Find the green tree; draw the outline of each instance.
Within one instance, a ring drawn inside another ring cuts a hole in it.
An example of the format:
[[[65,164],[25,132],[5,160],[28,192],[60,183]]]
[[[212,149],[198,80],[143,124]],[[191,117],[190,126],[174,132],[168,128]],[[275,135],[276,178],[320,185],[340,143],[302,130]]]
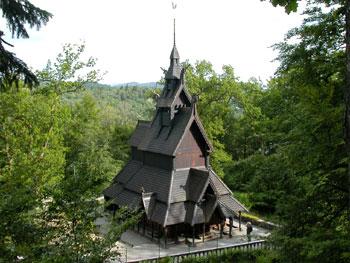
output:
[[[95,221],[102,216],[109,222],[108,216],[104,214],[104,207],[99,198],[104,187],[116,172],[116,162],[110,149],[112,129],[110,124],[105,123],[94,99],[90,96],[85,96],[73,104],[67,104],[63,99],[64,95],[81,89],[96,76],[91,60],[85,63],[79,60],[82,50],[79,46],[69,45],[61,54],[55,64],[47,67],[44,71],[39,73],[40,78],[47,77],[34,92],[21,88],[15,92],[11,89],[0,93],[0,192],[1,196],[0,207],[2,218],[0,225],[0,262],[13,262],[20,259],[24,262],[101,262],[118,254],[118,250],[112,249],[123,231],[138,218],[135,215],[123,210],[117,212],[111,224],[111,230],[102,235],[96,230]],[[78,73],[84,71],[84,76]]]
[[[137,218],[125,211],[118,211],[115,218],[119,223],[111,226],[111,230],[103,238],[96,230],[95,221],[99,218],[104,217],[108,218],[98,198],[101,196],[102,190],[115,174],[116,170],[116,163],[110,149],[110,128],[103,122],[101,113],[93,97],[87,94],[70,106],[70,117],[66,123],[64,137],[64,145],[66,149],[64,175],[52,190],[52,199],[47,205],[47,210],[45,210],[47,229],[45,253],[41,254],[41,260],[45,262],[100,262],[119,252],[111,250],[122,233]],[[68,93],[82,91],[87,83],[95,82],[99,78],[98,70],[94,70],[95,60],[91,58],[84,62],[80,59],[84,49],[84,45],[68,45],[63,46],[63,52],[58,55],[55,64],[49,62],[45,70],[38,73],[43,85],[38,89],[38,93],[53,94],[59,98]]]
[[[244,89],[245,84],[239,81],[235,75],[232,67],[227,65],[222,67],[223,73],[219,74],[214,71],[211,64],[206,61],[200,61],[193,66],[187,65],[186,82],[190,92],[199,96],[199,102],[198,106],[199,114],[208,135],[214,146],[214,151],[212,155],[211,163],[218,174],[223,177],[224,173],[224,169],[231,161],[231,157],[228,153],[227,144],[225,144],[225,136],[231,132],[227,130],[231,124],[230,117],[234,115],[239,115],[245,112],[249,115],[259,115],[258,109],[249,102],[248,95],[248,89]]]
[[[27,0],[23,0],[19,1],[15,0],[2,0],[0,3],[0,9],[3,16],[7,22],[8,27],[13,36],[24,38],[30,38],[26,28],[26,24],[31,28],[35,27],[39,29],[48,22],[52,15],[48,12],[37,7],[32,4]],[[0,28],[0,91],[10,88],[14,83],[18,89],[18,81],[21,80],[30,87],[39,83],[36,77],[22,60],[16,57],[14,53],[7,51],[2,44],[13,46],[3,39],[3,32]]]
[[[17,260],[17,256],[22,256],[29,262],[33,262],[42,245],[44,235],[46,230],[43,226],[44,218],[43,213],[45,202],[50,196],[50,189],[63,177],[65,160],[65,148],[63,144],[63,129],[67,116],[67,112],[55,96],[45,96],[38,94],[34,96],[25,91],[14,93],[0,93],[0,191],[1,195],[0,204],[1,217],[0,228],[0,262],[13,262]]]
[[[117,213],[118,223],[112,227],[112,231],[102,239],[96,231],[95,221],[100,217],[107,216],[103,211],[103,207],[98,199],[107,182],[115,175],[116,165],[108,148],[108,141],[102,136],[103,132],[98,110],[94,101],[91,97],[85,97],[74,106],[71,112],[72,116],[66,126],[65,145],[67,149],[65,173],[62,179],[57,184],[46,214],[46,222],[51,225],[54,221],[54,226],[48,231],[47,240],[48,247],[44,248],[49,252],[42,255],[45,262],[100,262],[117,253],[111,250],[122,233],[134,220],[128,218],[126,211]]]
[[[285,42],[275,46],[281,52],[278,58],[281,64],[275,79],[271,82],[261,105],[262,112],[271,126],[271,137],[274,151],[265,157],[269,159],[275,155],[281,157],[275,161],[283,162],[281,174],[275,173],[273,162],[271,168],[261,172],[266,166],[258,166],[250,186],[255,187],[271,180],[271,173],[275,174],[274,181],[286,178],[276,185],[271,184],[268,190],[279,190],[279,199],[275,204],[282,226],[276,238],[276,243],[281,249],[280,254],[284,262],[348,262],[350,242],[347,237],[350,233],[349,188],[348,170],[349,158],[347,120],[349,104],[347,97],[349,87],[347,73],[347,36],[344,42],[344,35],[348,35],[347,19],[347,7],[350,1],[309,1],[305,12],[306,17],[302,25],[288,33]],[[285,5],[288,11],[294,11],[297,1],[272,1],[276,4]],[[257,178],[261,178],[259,185],[254,183]],[[322,4],[326,4],[329,8],[322,8]],[[299,41],[289,41],[297,38]]]
[[[40,92],[53,92],[58,95],[62,95],[67,93],[80,91],[84,89],[87,84],[99,81],[102,77],[102,75],[98,69],[96,69],[96,58],[90,57],[86,60],[81,59],[85,49],[85,43],[81,44],[65,44],[63,47],[63,51],[58,54],[54,63],[49,60],[44,70],[37,72],[38,78],[41,81]]]

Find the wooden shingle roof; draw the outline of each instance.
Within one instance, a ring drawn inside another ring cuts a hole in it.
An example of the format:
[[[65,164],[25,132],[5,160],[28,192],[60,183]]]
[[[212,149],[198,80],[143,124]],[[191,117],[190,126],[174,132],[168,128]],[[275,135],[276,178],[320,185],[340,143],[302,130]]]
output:
[[[151,124],[143,122],[138,124],[130,140],[131,146],[137,147],[139,150],[163,154],[166,155],[175,156],[178,148],[186,132],[192,124],[197,125],[200,133],[207,145],[208,151],[212,151],[212,147],[206,135],[203,127],[198,117],[193,114],[193,107],[187,107],[183,108],[180,108],[175,115],[173,122],[171,126],[161,126],[161,116],[159,111]]]
[[[214,172],[209,165],[208,159],[203,160],[213,149],[198,115],[196,108],[196,99],[187,92],[184,79],[185,70],[178,61],[179,57],[176,47],[174,46],[169,69],[165,77],[166,83],[157,103],[157,111],[152,121],[139,121],[129,141],[131,146],[137,149],[135,156],[138,160],[130,160],[114,179],[110,187],[104,189],[104,195],[113,201],[110,201],[119,206],[128,206],[133,209],[140,208],[144,209],[148,219],[163,226],[171,225],[180,223],[197,224],[209,221],[216,208],[225,216],[232,216],[240,211],[248,210],[232,196],[232,192]],[[199,151],[203,154],[200,164],[207,167],[192,167],[177,169],[173,167],[166,169],[148,165],[153,162],[142,162],[139,156],[157,158],[175,163],[172,158],[177,158],[177,152],[183,154],[184,145],[190,144],[188,138],[200,143]],[[195,137],[185,137],[189,134],[195,134]]]
[[[103,193],[114,200],[112,202],[120,206],[130,205],[133,209],[139,207],[143,204],[147,217],[151,220],[164,226],[182,223],[187,223],[192,225],[202,223],[209,220],[216,207],[227,217],[237,215],[239,211],[248,211],[245,207],[232,196],[232,194],[222,181],[211,169],[201,168],[184,169],[174,172],[148,166],[142,166],[127,180],[124,179],[124,168],[119,175],[115,178],[116,182],[109,187]],[[205,191],[209,184],[213,188],[215,195],[207,195],[204,200]],[[119,183],[119,177],[122,173],[122,178],[125,183]],[[126,165],[134,166],[134,162],[130,162]],[[126,167],[127,170],[132,170]]]
[[[166,83],[162,93],[160,97],[158,98],[157,103],[157,108],[172,107],[179,101],[178,99],[179,97],[185,102],[187,106],[190,106],[192,99],[191,95],[190,95],[185,87],[185,86],[183,81],[179,80],[180,81],[175,81],[168,83]]]

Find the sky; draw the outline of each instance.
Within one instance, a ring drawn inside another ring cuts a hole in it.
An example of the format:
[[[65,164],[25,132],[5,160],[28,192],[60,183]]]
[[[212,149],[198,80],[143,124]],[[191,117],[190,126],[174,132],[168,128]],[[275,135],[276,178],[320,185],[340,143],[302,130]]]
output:
[[[172,0],[178,5],[174,11],[170,0],[31,0],[35,5],[50,12],[54,15],[47,25],[38,30],[29,30],[30,39],[11,39],[9,32],[3,38],[16,46],[10,50],[34,69],[42,69],[46,64],[48,59],[53,60],[62,49],[63,44],[86,42],[86,55],[98,58],[97,68],[107,72],[102,82],[108,84],[135,82],[151,82],[160,80],[162,73],[161,67],[167,68],[169,64],[169,58],[173,43],[173,18],[176,17],[176,43],[182,61],[189,60],[190,64],[204,59],[212,63],[215,70],[220,73],[222,65],[233,65],[237,77],[244,81],[254,77],[266,82],[274,73],[279,63],[272,60],[278,55],[271,47],[274,43],[282,41],[288,30],[301,24],[302,18],[301,14],[293,14],[287,15],[282,7],[274,7],[268,2],[262,2],[258,0]],[[0,19],[0,28],[4,28],[6,23],[4,19]]]

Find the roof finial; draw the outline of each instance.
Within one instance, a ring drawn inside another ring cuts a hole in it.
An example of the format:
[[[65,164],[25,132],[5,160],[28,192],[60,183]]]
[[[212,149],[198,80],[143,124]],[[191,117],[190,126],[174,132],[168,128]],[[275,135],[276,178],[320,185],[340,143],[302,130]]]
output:
[[[176,44],[176,29],[175,25],[176,27],[175,19],[175,15],[174,13],[173,25],[174,23],[173,27],[174,25],[174,33],[173,31],[174,37],[174,47]],[[172,7],[174,11],[177,7],[177,4],[173,2],[172,3]]]
[[[174,47],[176,44],[176,35],[175,22],[175,17],[174,19]]]

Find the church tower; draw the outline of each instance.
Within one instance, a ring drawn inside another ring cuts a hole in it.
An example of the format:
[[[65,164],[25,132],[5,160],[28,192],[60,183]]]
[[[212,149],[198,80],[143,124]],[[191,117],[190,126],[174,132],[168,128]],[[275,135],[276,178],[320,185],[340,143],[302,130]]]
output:
[[[204,237],[205,233],[209,231],[211,224],[222,224],[227,219],[231,219],[247,209],[233,197],[232,192],[215,173],[210,164],[209,157],[213,149],[196,110],[197,97],[190,95],[186,89],[185,80],[185,69],[180,62],[180,58],[175,41],[175,19],[174,22],[174,42],[170,57],[170,64],[168,69],[165,73],[165,84],[161,94],[157,101],[155,115],[151,121],[139,121],[129,141],[131,148],[131,159],[114,179],[109,187],[104,190],[104,197],[111,202],[114,208],[126,206],[132,210],[136,209],[143,212],[143,217],[140,223],[145,234],[151,233],[151,237],[164,235],[165,244],[169,240],[177,240],[179,234],[192,235],[194,244],[194,236],[200,234]]]

